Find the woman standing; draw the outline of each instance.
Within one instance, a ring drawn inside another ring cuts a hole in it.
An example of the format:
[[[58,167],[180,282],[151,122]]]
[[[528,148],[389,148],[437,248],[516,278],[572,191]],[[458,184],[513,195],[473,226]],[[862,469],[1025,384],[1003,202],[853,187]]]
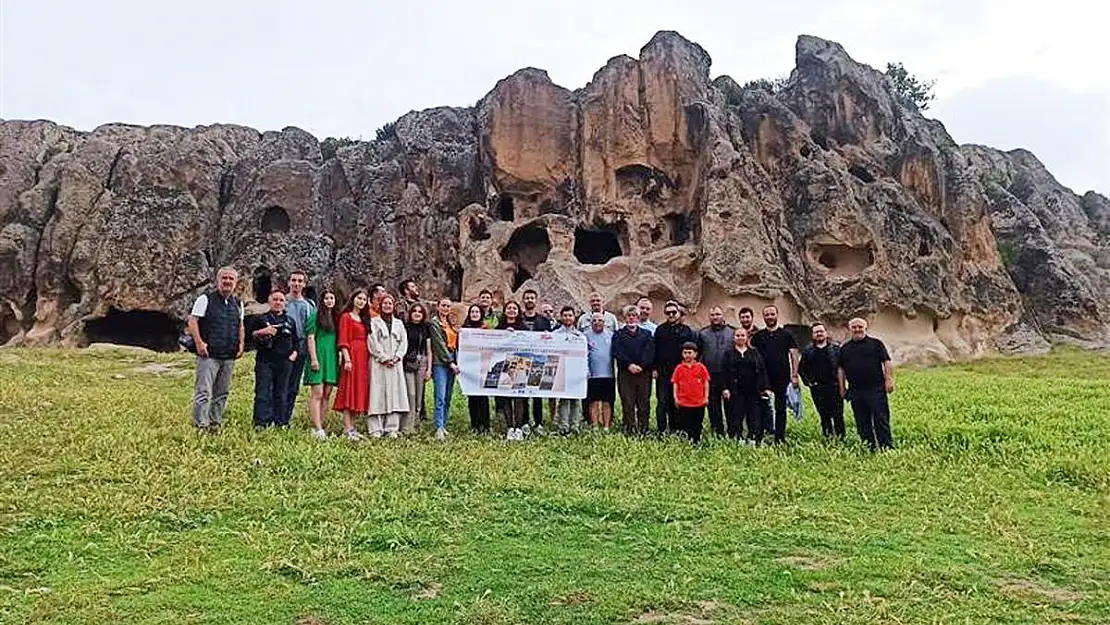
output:
[[[330,289],[325,289],[320,299],[321,305],[311,313],[306,324],[307,343],[310,367],[305,371],[304,381],[310,388],[310,415],[313,427],[313,437],[319,440],[325,440],[327,436],[324,426],[324,416],[328,411],[329,402],[332,391],[338,385],[339,371],[339,361],[337,341],[337,332],[340,315],[335,292]]]
[[[734,330],[734,348],[724,357],[725,381],[725,390],[721,393],[730,409],[727,421],[727,437],[736,439],[741,437],[744,423],[747,423],[749,441],[754,444],[759,444],[763,438],[762,411],[761,401],[771,393],[764,361],[757,350],[751,346],[748,331],[741,327]]]
[[[409,403],[409,412],[402,418],[401,431],[407,435],[416,430],[418,418],[423,410],[425,395],[426,381],[430,379],[432,359],[431,352],[431,330],[428,320],[427,310],[423,304],[414,303],[409,306],[405,328],[407,336],[407,350],[404,357],[403,364]]]
[[[448,418],[455,377],[459,370],[457,363],[458,329],[451,317],[451,299],[441,298],[437,304],[436,315],[431,324],[432,372],[435,404],[434,409],[434,419],[436,430],[436,439],[442,441],[446,439]]]
[[[345,306],[339,320],[337,339],[341,368],[338,387],[333,409],[343,413],[344,426],[347,437],[353,441],[361,440],[361,436],[354,427],[354,417],[366,415],[368,407],[369,365],[368,338],[368,329],[370,321],[367,293],[360,289],[354,292]]]
[[[530,434],[524,419],[527,399],[517,399],[506,397],[497,397],[494,402],[505,421],[507,432],[506,440],[520,441]],[[512,331],[525,331],[520,304],[514,301],[510,301],[505,304],[497,329]],[[511,372],[515,377],[512,382],[514,386],[519,378],[526,380],[528,372],[518,369]]]
[[[490,423],[490,411],[489,396],[468,396],[468,411],[470,419],[472,433],[482,435],[489,433]],[[481,329],[485,326],[482,309],[477,303],[469,306],[462,328]]]
[[[395,301],[392,295],[385,294],[379,302],[380,310],[378,316],[372,319],[370,328],[369,347],[371,358],[369,389],[369,410],[368,427],[371,438],[379,438],[384,434],[394,439],[398,434],[401,416],[409,411],[408,393],[401,363],[406,353],[408,341],[404,323],[394,315]]]

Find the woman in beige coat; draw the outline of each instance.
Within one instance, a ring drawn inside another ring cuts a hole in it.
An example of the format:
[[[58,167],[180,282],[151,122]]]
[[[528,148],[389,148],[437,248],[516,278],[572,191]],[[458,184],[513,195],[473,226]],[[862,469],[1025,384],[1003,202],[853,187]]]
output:
[[[371,437],[379,438],[384,434],[392,438],[398,435],[401,415],[409,410],[408,395],[402,363],[408,346],[408,340],[403,321],[394,315],[395,301],[391,295],[386,295],[380,302],[380,314],[372,319],[368,338],[371,364],[368,427]]]

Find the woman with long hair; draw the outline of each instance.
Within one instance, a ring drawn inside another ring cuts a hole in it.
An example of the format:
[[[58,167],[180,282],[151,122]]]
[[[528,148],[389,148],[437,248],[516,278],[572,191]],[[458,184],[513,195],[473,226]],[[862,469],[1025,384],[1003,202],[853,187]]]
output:
[[[355,417],[365,415],[369,405],[369,364],[368,329],[371,320],[366,290],[358,289],[350,297],[339,318],[337,337],[340,365],[339,382],[333,409],[343,413],[344,426],[347,437],[353,442],[362,438],[355,428]]]
[[[403,366],[409,402],[409,412],[402,417],[401,428],[402,433],[409,434],[415,431],[424,405],[426,382],[431,378],[432,362],[431,331],[427,309],[422,303],[411,303],[408,308],[405,326],[407,337],[407,348],[403,362]]]
[[[527,399],[517,399],[505,397],[496,397],[495,401],[498,411],[505,420],[507,433],[506,440],[517,441],[522,440],[531,433],[526,431],[527,425],[524,418]],[[520,304],[515,301],[510,301],[505,304],[497,326],[499,330],[518,331],[525,330]],[[508,373],[518,378],[526,377],[527,373],[518,367]],[[510,382],[511,386],[516,383],[515,379]]]
[[[332,392],[338,384],[339,372],[339,359],[337,341],[337,333],[340,315],[336,293],[330,289],[325,289],[320,297],[320,306],[310,313],[306,326],[309,367],[305,370],[304,383],[310,387],[310,396],[309,405],[314,437],[319,440],[325,440],[327,436],[324,426],[324,417],[328,411],[329,402]]]
[[[489,396],[468,396],[467,401],[472,433],[482,435],[489,433],[490,425],[490,409]],[[477,304],[471,304],[468,309],[462,328],[483,329],[485,320],[481,306]]]
[[[379,314],[372,318],[369,341],[371,374],[369,384],[368,429],[371,437],[380,438],[383,434],[391,438],[397,437],[400,427],[401,415],[409,412],[408,392],[401,363],[406,353],[408,341],[404,323],[394,314],[395,298],[387,293],[379,302]]]
[[[458,328],[452,317],[452,301],[448,298],[441,298],[437,303],[436,314],[431,323],[430,334],[432,353],[432,374],[435,404],[434,409],[434,419],[436,430],[436,439],[442,441],[446,439],[448,419],[455,378],[459,370],[457,362],[458,338]]]

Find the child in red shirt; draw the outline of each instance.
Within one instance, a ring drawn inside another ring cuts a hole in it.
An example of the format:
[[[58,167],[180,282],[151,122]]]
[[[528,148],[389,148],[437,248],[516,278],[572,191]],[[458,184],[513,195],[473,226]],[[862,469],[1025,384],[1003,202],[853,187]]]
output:
[[[704,364],[697,361],[698,347],[694,342],[685,342],[682,347],[682,362],[677,365],[671,378],[675,403],[678,410],[679,429],[685,432],[693,443],[699,443],[701,435],[705,408],[708,403],[710,374]]]

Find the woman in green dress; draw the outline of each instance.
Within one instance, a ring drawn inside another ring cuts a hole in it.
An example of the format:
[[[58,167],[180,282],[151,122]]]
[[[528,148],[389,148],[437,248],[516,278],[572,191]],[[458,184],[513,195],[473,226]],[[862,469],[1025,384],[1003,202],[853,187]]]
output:
[[[310,413],[313,426],[313,435],[316,439],[323,440],[327,438],[324,422],[324,417],[329,409],[330,397],[338,382],[339,367],[337,341],[338,312],[336,292],[326,288],[321,296],[319,308],[311,313],[306,324],[306,332],[310,365],[305,369],[305,384],[311,386]]]

